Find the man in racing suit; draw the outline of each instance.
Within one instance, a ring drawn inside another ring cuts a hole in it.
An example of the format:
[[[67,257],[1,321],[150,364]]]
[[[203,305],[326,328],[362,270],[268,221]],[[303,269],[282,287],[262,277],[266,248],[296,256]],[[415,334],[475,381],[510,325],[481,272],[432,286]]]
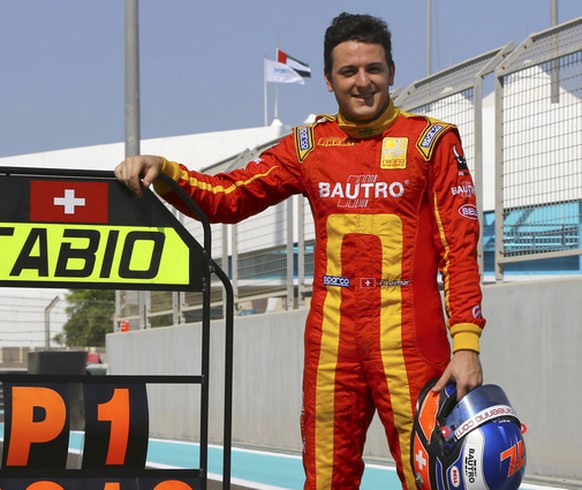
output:
[[[297,193],[308,197],[317,227],[312,299],[305,334],[302,430],[307,489],[358,489],[364,467],[362,455],[366,432],[376,409],[382,421],[403,487],[412,490],[416,484],[408,456],[416,403],[420,390],[430,378],[441,377],[434,389],[439,391],[450,378],[456,380],[460,396],[482,383],[478,340],[485,322],[481,315],[481,294],[476,254],[479,225],[476,211],[474,187],[466,165],[457,129],[453,125],[400,111],[387,94],[395,72],[387,43],[357,36],[352,32],[388,31],[385,24],[374,17],[343,14],[336,18],[326,33],[326,80],[329,90],[335,94],[340,110],[337,116],[322,116],[316,124],[299,127],[245,168],[210,177],[158,156],[130,157],[116,168],[117,177],[139,193],[139,176],[146,186],[154,182],[156,191],[183,212],[191,213],[162,181],[154,181],[160,172],[174,179],[197,203],[212,222],[235,223]],[[438,270],[442,275],[449,332],[453,340],[452,360],[437,280]]]

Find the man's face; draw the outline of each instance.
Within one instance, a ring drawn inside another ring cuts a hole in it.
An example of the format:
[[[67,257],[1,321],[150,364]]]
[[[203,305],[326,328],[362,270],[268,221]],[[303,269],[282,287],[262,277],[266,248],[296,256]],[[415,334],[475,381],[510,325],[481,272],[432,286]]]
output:
[[[347,119],[358,122],[373,120],[386,108],[389,98],[389,86],[393,85],[394,75],[394,67],[387,64],[384,47],[379,44],[372,44],[355,41],[346,41],[337,45],[331,52],[332,65],[331,74],[325,74],[326,83],[329,91],[334,93],[338,103],[340,111]]]

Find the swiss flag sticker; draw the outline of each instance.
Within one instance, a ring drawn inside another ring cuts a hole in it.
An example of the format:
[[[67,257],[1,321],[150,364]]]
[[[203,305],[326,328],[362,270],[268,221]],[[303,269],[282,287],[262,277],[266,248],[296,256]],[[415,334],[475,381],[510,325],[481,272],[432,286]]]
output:
[[[108,184],[103,182],[56,181],[45,180],[30,180],[30,221],[53,222],[108,223]]]

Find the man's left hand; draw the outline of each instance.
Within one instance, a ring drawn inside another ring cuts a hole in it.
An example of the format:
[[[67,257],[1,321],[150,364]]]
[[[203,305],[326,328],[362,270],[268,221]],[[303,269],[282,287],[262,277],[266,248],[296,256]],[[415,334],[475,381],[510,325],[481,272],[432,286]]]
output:
[[[440,392],[446,385],[449,381],[454,380],[456,384],[457,394],[457,401],[461,400],[468,392],[482,384],[483,380],[483,375],[479,355],[477,352],[466,350],[460,350],[455,353],[443,374],[431,390],[435,392]]]

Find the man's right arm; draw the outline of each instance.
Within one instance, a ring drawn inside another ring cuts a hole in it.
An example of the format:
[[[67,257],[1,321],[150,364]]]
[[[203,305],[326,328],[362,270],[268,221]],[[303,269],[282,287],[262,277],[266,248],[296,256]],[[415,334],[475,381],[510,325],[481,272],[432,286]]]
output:
[[[294,138],[289,136],[254,160],[248,163],[246,167],[212,175],[206,174],[191,170],[181,164],[167,160],[162,157],[147,155],[128,158],[116,168],[115,174],[119,180],[139,195],[141,194],[140,178],[143,178],[143,186],[147,187],[153,182],[157,194],[180,211],[195,218],[190,210],[168,183],[156,178],[161,174],[168,176],[180,186],[199,206],[210,222],[235,223],[260,212],[272,205],[280,202],[290,196],[304,191],[301,167],[297,159]]]

